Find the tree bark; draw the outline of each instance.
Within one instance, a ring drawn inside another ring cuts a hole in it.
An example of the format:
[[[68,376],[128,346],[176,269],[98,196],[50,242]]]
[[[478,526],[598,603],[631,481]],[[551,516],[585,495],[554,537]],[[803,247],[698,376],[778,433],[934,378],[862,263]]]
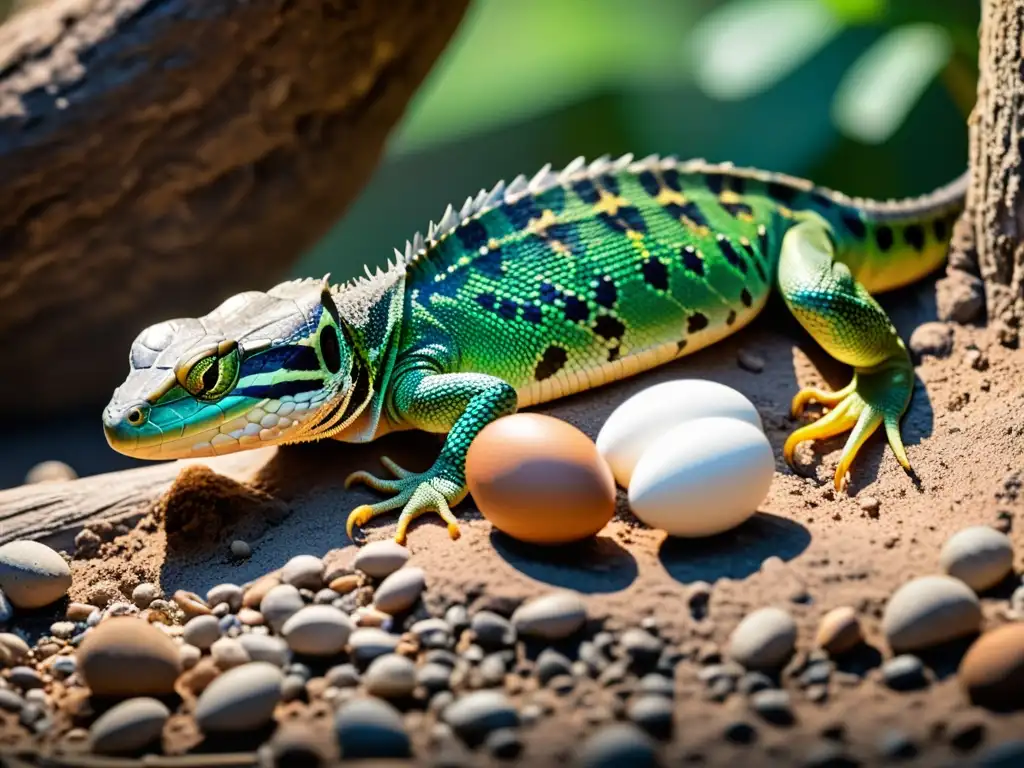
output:
[[[0,345],[5,359],[0,398],[24,416],[102,405],[123,376],[130,341],[148,324],[173,317],[202,315],[235,291],[269,288],[340,216],[374,170],[388,134],[461,19],[467,0],[51,0],[14,15],[0,30]]]
[[[1024,318],[1024,200],[1021,180],[1024,169],[1024,74],[1021,65],[1024,36],[1024,0],[983,0],[981,18],[978,97],[968,125],[972,181],[968,192],[966,209],[955,231],[946,278],[939,285],[940,312],[952,319],[966,319],[955,315],[956,297],[971,289],[972,281],[983,280],[987,320],[998,328],[1001,341],[1012,348],[1018,345],[1021,322]]]

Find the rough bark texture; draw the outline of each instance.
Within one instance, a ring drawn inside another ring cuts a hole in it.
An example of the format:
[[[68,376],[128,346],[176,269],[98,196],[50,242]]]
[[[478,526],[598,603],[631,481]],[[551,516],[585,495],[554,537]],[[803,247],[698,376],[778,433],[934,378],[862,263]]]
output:
[[[162,319],[207,312],[232,292],[270,287],[335,222],[374,170],[389,132],[463,16],[466,0],[52,0],[13,16],[0,30],[0,339],[8,374],[0,378],[0,400],[17,403],[21,416],[102,404],[123,376],[128,345],[143,326]]]
[[[1024,76],[1021,65],[1024,36],[1024,0],[985,0],[982,5],[978,98],[969,122],[971,181],[966,210],[955,233],[947,275],[939,284],[939,312],[947,319],[969,321],[981,314],[981,302],[970,303],[970,295],[983,292],[988,321],[999,327],[1002,342],[1016,347],[1024,311],[1024,189],[1021,182],[1024,165]]]

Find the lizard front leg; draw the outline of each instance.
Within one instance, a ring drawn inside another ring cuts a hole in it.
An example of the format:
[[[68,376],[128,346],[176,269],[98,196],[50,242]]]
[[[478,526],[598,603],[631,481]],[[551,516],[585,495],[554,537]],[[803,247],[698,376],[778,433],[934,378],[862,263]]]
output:
[[[394,383],[392,400],[394,416],[402,422],[424,431],[448,433],[439,456],[431,468],[421,473],[409,472],[384,456],[381,463],[394,475],[394,479],[382,479],[364,471],[355,472],[346,479],[346,488],[359,481],[379,491],[395,494],[390,499],[356,508],[349,515],[346,528],[350,539],[354,528],[387,511],[402,508],[394,540],[404,544],[409,523],[426,512],[437,511],[447,524],[451,538],[459,538],[459,526],[450,509],[468,494],[465,478],[465,460],[471,442],[486,425],[502,416],[514,413],[517,407],[516,389],[501,379],[489,375],[470,373],[439,373],[418,369],[402,373]]]
[[[793,416],[799,416],[806,404],[814,399],[833,409],[817,421],[795,430],[788,438],[783,449],[785,459],[792,467],[796,445],[806,440],[824,439],[851,430],[835,473],[834,484],[838,491],[845,487],[847,473],[861,446],[880,425],[884,425],[890,446],[902,467],[909,472],[910,466],[901,438],[899,423],[909,404],[913,389],[913,367],[906,347],[882,308],[861,284],[856,281],[847,266],[834,258],[833,247],[826,224],[811,220],[797,224],[785,234],[781,248],[778,282],[782,296],[793,315],[824,349],[836,359],[853,367],[854,374],[850,385],[831,393],[813,388],[802,389],[795,397],[792,406]]]

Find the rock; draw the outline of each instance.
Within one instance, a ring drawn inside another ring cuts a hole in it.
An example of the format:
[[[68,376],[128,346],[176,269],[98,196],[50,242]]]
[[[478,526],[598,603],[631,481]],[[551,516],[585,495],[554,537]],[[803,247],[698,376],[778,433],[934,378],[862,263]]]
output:
[[[48,482],[57,482],[74,480],[78,477],[77,472],[69,465],[59,460],[47,460],[34,465],[25,476],[24,484],[34,484]]]
[[[472,617],[470,627],[474,633],[477,644],[487,650],[498,650],[513,646],[518,636],[516,630],[511,622],[499,614],[486,610],[481,610]]]
[[[983,634],[973,643],[961,661],[958,674],[960,684],[974,704],[998,711],[1006,711],[1024,708],[1024,624],[1015,622],[998,627]]]
[[[211,656],[217,667],[223,671],[249,663],[251,659],[246,649],[236,638],[222,637],[213,643],[210,648]]]
[[[951,326],[942,322],[926,322],[915,329],[909,338],[908,348],[919,362],[926,354],[938,358],[945,358],[952,352],[953,342],[953,330]]]
[[[170,716],[170,711],[164,703],[156,699],[147,697],[138,697],[122,701],[102,714],[90,727],[89,734],[92,750],[100,755],[114,755],[131,753],[153,744],[161,736],[164,725]]]
[[[881,672],[885,684],[894,690],[903,691],[918,689],[926,686],[928,682],[923,662],[915,656],[908,654],[902,654],[887,661],[882,665]]]
[[[238,642],[247,652],[251,660],[267,662],[283,668],[291,659],[291,651],[286,643],[282,638],[275,636],[250,633],[246,633],[238,636]]]
[[[960,530],[947,540],[941,550],[939,558],[941,568],[947,574],[964,582],[976,592],[981,592],[1001,582],[1013,568],[1013,547],[1009,537],[989,526],[977,525]]]
[[[411,742],[405,731],[400,713],[391,704],[376,698],[362,698],[347,702],[338,709],[335,719],[335,727],[342,758],[346,760],[363,759],[402,758],[411,757]]]
[[[251,546],[246,542],[242,540],[233,540],[230,545],[229,549],[232,556],[236,559],[245,559],[251,556],[252,552]]]
[[[743,369],[753,373],[760,373],[764,370],[766,363],[764,358],[760,355],[745,348],[740,348],[737,352],[737,363]]]
[[[352,664],[347,663],[331,667],[326,673],[325,678],[329,685],[339,688],[352,688],[358,686],[361,680],[359,672]]]
[[[576,593],[566,590],[561,590],[526,602],[515,610],[510,619],[519,636],[537,638],[551,641],[567,638],[582,627],[587,617],[586,609],[581,599]]]
[[[378,587],[374,596],[374,604],[377,609],[391,615],[400,614],[409,609],[418,601],[425,586],[425,573],[423,569],[418,567],[407,567],[396,571],[384,579]]]
[[[229,583],[224,583],[211,588],[207,593],[206,598],[208,605],[215,606],[222,603],[227,604],[232,612],[236,612],[241,608],[243,599],[243,590],[237,585]]]
[[[622,648],[633,663],[642,666],[649,666],[655,663],[664,647],[664,643],[658,638],[643,629],[634,627],[626,630],[619,639]]]
[[[780,725],[789,725],[795,720],[789,693],[782,689],[773,689],[758,690],[748,698],[751,708],[767,721]]]
[[[820,621],[815,640],[815,646],[824,650],[829,654],[834,656],[842,654],[860,644],[863,639],[863,632],[861,624],[855,610],[848,606],[840,606],[826,613]]]
[[[212,615],[205,615],[192,618],[183,628],[182,637],[185,642],[202,650],[208,650],[220,637],[220,628],[218,619]]]
[[[417,671],[416,683],[429,693],[430,695],[442,690],[447,690],[450,686],[452,674],[452,668],[443,664],[433,662],[429,662],[421,666]]]
[[[399,642],[398,637],[375,627],[358,627],[352,634],[348,641],[351,657],[358,665],[365,666],[378,657],[395,651]]]
[[[201,731],[207,733],[239,732],[258,729],[268,723],[281,696],[281,687],[284,677],[282,671],[274,665],[266,662],[251,662],[225,672],[211,682],[200,695],[195,706],[195,719]]]
[[[23,690],[30,690],[43,687],[44,684],[38,672],[30,666],[15,666],[8,673],[8,679],[12,685]]]
[[[859,498],[858,506],[871,517],[873,518],[877,517],[880,509],[880,502],[876,497],[870,496],[866,496]]]
[[[72,583],[70,567],[56,551],[41,543],[29,540],[16,540],[0,546],[0,589],[16,608],[33,609],[48,605],[65,596]]]
[[[774,607],[766,607],[750,613],[739,623],[730,636],[727,652],[730,657],[747,668],[753,669],[770,670],[783,666],[793,653],[797,637],[797,626],[788,612]]]
[[[977,595],[963,582],[950,576],[930,575],[913,579],[897,589],[886,604],[882,620],[882,629],[893,651],[897,653],[919,650],[974,633],[981,627],[982,614]]]
[[[392,653],[377,658],[371,663],[363,676],[363,681],[367,691],[373,695],[383,698],[392,699],[399,699],[411,695],[416,685],[416,667],[413,661],[403,656]]]
[[[451,628],[443,618],[428,618],[417,622],[409,629],[424,648],[447,648],[451,647],[453,639]]]
[[[725,728],[723,732],[723,738],[728,742],[739,745],[748,745],[755,742],[757,738],[757,731],[752,725],[742,720],[738,720],[729,723]]]
[[[633,722],[655,738],[666,740],[671,737],[673,730],[674,707],[672,701],[662,696],[653,695],[639,696],[630,703],[627,709],[627,717]]]
[[[772,680],[767,675],[762,672],[756,671],[751,671],[746,673],[741,677],[736,685],[736,689],[745,696],[750,696],[759,691],[774,688],[775,686]]]
[[[350,618],[340,610],[330,605],[311,605],[302,608],[287,619],[281,628],[281,632],[293,652],[315,656],[330,656],[344,649],[355,628]]]
[[[0,688],[0,710],[11,712],[20,712],[26,703],[22,696],[8,688]]]
[[[650,673],[641,678],[638,689],[640,693],[655,695],[659,695],[668,698],[674,698],[675,694],[675,688],[673,680],[661,674],[655,673]]]
[[[899,729],[885,729],[879,737],[878,750],[883,757],[891,761],[911,759],[917,755],[918,749],[909,735]]]
[[[210,608],[201,596],[193,592],[178,589],[172,596],[174,602],[185,614],[189,618],[200,615],[205,615],[213,613]]]
[[[86,634],[77,651],[79,672],[85,684],[95,695],[123,697],[145,695],[157,696],[172,693],[176,679],[181,670],[180,654],[173,640],[155,626],[137,618],[126,616],[107,618]]]
[[[523,742],[517,730],[510,728],[503,728],[491,732],[485,740],[484,747],[493,757],[502,760],[513,760],[521,754],[523,747]]]
[[[269,589],[259,604],[259,609],[266,622],[274,631],[279,633],[287,620],[305,606],[304,602],[297,588],[287,584],[279,584]]]
[[[352,564],[354,568],[376,579],[384,579],[405,566],[410,556],[409,550],[392,539],[386,539],[369,543],[362,547],[356,555]]]
[[[626,723],[614,723],[599,729],[585,740],[576,756],[575,764],[581,768],[619,768],[624,765],[633,768],[660,768],[663,764],[659,758],[656,743],[637,726]]]
[[[161,597],[160,589],[154,584],[147,582],[142,582],[133,589],[132,596],[132,601],[138,608],[143,609],[147,608],[153,601]]]
[[[938,318],[943,321],[951,321],[962,324],[967,324],[978,318],[985,306],[984,284],[981,279],[963,270],[953,269],[947,271],[947,275],[936,282],[936,308]]]
[[[289,584],[300,589],[319,590],[323,584],[322,578],[325,566],[321,559],[312,555],[297,555],[289,560],[282,569],[281,574],[282,583]]]
[[[542,686],[546,685],[553,679],[561,675],[572,675],[572,662],[563,654],[552,648],[545,648],[538,656],[534,668],[534,672]]]
[[[5,657],[9,657],[11,662],[16,664],[25,658],[30,653],[30,648],[26,642],[18,635],[11,633],[0,633],[0,650]]]
[[[518,712],[505,694],[499,691],[486,690],[473,692],[463,696],[452,703],[442,713],[442,720],[450,726],[458,736],[471,745],[475,745],[483,741],[489,733],[500,728],[510,728],[519,726]]]

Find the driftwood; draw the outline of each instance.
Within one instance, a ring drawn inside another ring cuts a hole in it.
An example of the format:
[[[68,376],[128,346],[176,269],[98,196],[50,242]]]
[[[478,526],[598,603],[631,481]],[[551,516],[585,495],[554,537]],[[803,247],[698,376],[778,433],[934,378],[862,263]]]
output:
[[[5,360],[0,397],[27,417],[102,405],[123,376],[128,345],[146,324],[172,317],[204,313],[235,291],[270,287],[336,221],[373,172],[389,132],[460,21],[467,0],[50,0],[13,15],[0,29],[0,341]]]

